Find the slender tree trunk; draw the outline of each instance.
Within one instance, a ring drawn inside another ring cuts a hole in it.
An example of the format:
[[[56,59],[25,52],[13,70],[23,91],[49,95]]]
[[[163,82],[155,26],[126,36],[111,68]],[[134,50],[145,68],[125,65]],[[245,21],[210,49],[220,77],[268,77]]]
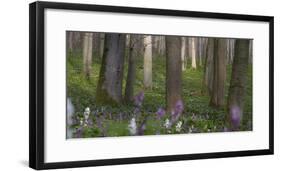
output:
[[[249,55],[249,40],[243,39],[240,39],[236,40],[235,50],[235,54],[232,69],[232,73],[229,90],[228,101],[228,121],[230,125],[233,130],[239,129],[243,116],[244,99],[245,99],[246,92],[247,74]]]
[[[186,58],[186,38],[185,37],[181,37],[181,56],[182,70],[185,71],[186,69],[186,60],[185,62]]]
[[[111,34],[105,34],[104,50],[101,69],[98,83],[96,97],[97,103],[105,104],[120,103],[122,102],[122,93],[123,71],[124,62],[125,48],[125,41],[126,39],[125,34],[109,33]]]
[[[93,53],[95,57],[99,57],[100,59],[100,53],[101,55],[100,48],[100,33],[93,33]]]
[[[202,40],[204,38],[197,38],[198,42],[197,43],[198,55],[197,55],[199,58],[199,66],[202,66],[202,62],[203,64],[202,59],[202,55],[203,47],[202,49],[203,45]]]
[[[83,71],[86,77],[89,79],[91,75],[91,73],[92,67],[91,69],[92,63],[92,41],[93,33],[84,33],[83,46]]]
[[[68,37],[67,42],[68,48],[68,52],[73,52],[73,32],[72,31],[68,31],[67,33]]]
[[[192,51],[191,49],[192,61],[192,68],[195,69],[197,68],[196,61],[196,38],[191,38],[191,43]]]
[[[229,64],[232,64],[233,63],[233,59],[235,54],[235,49],[234,51],[235,45],[235,39],[230,39],[230,60]]]
[[[208,38],[208,41],[206,47],[206,54],[204,67],[203,82],[202,90],[203,94],[206,94],[211,95],[213,83],[214,67],[214,60],[213,62],[214,56],[214,38]]]
[[[226,55],[227,61],[226,63],[228,64],[231,64],[231,57],[230,44],[231,44],[230,41],[231,43],[230,39],[226,39],[226,43],[227,45],[226,50],[227,48],[226,52],[227,50],[227,57]]]
[[[175,104],[178,100],[182,100],[181,96],[182,86],[182,82],[181,78],[182,74],[181,61],[181,53],[179,50],[181,46],[181,39],[180,37],[170,36],[166,36],[166,95],[167,101],[166,99],[167,107],[167,111],[171,111],[175,105]]]
[[[252,64],[253,60],[252,62],[253,58],[253,40],[250,40],[249,43],[249,64]]]
[[[161,36],[160,39],[160,54],[161,56],[165,56],[166,51],[165,40],[165,36]]]
[[[204,66],[205,64],[205,63],[207,55],[207,50],[208,38],[203,38],[202,42],[203,40],[202,47],[202,59],[204,62]]]
[[[226,40],[224,39],[215,39],[214,42],[214,70],[213,85],[211,98],[210,103],[210,105],[218,108],[223,107],[224,103],[224,99],[226,74],[226,62],[225,64],[226,58]]]
[[[99,49],[100,53],[99,55],[101,56],[99,57],[103,57],[104,50],[105,38],[105,33],[100,33],[100,51]]]
[[[159,36],[152,36],[152,55],[153,57],[157,57],[158,55],[158,40]]]
[[[152,37],[150,36],[145,36],[144,41],[145,50],[144,51],[144,88],[152,88]]]
[[[84,37],[84,33],[80,32],[73,32],[73,52],[77,52],[78,50],[83,49]]]
[[[126,83],[125,94],[124,100],[127,102],[131,102],[133,100],[134,92],[134,88],[136,73],[136,58],[135,47],[137,39],[135,35],[131,35],[129,41],[129,47],[128,58],[129,62],[128,63],[128,70]]]

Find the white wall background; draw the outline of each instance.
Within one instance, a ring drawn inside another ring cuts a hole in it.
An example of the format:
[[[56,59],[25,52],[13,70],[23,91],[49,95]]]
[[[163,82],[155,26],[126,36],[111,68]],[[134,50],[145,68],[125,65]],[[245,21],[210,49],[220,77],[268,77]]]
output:
[[[29,170],[28,166],[28,66],[28,3],[33,2],[30,0],[26,1],[20,0],[6,0],[1,2],[0,9],[0,85],[0,161],[0,170]],[[280,115],[281,109],[279,104],[281,99],[281,79],[279,75],[281,71],[280,47],[275,49],[275,156],[263,156],[200,160],[172,162],[111,166],[92,168],[82,168],[74,170],[89,170],[96,169],[97,171],[118,170],[128,171],[131,170],[140,170],[155,169],[163,171],[172,169],[197,171],[195,170],[226,170],[230,171],[235,170],[252,170],[256,169],[263,170],[273,170],[280,167],[281,151],[280,144],[281,132]],[[181,0],[93,0],[61,0],[59,1],[82,3],[88,3],[110,5],[146,7],[185,10],[203,11],[263,15],[275,16],[275,48],[281,45],[281,37],[280,33],[281,27],[281,20],[280,5],[278,1],[260,0],[227,0],[197,0],[195,1]],[[75,169],[65,169],[69,171]]]

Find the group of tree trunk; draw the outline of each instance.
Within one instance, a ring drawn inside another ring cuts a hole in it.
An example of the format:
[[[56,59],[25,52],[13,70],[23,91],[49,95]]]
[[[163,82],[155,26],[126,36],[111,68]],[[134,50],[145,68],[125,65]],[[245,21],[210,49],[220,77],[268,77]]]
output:
[[[166,57],[166,105],[167,111],[171,111],[173,107],[178,100],[182,100],[182,74],[187,68],[187,61],[191,60],[191,68],[195,69],[199,66],[203,67],[202,89],[202,93],[210,95],[210,106],[217,108],[223,108],[227,103],[227,108],[228,114],[227,118],[232,128],[236,127],[231,121],[234,111],[239,117],[239,122],[241,121],[243,113],[243,107],[246,91],[246,87],[248,64],[252,62],[252,41],[244,39],[203,38],[199,37],[162,36],[140,35],[130,35],[114,33],[95,33],[67,32],[67,47],[68,51],[73,52],[79,47],[79,41],[82,50],[83,60],[83,71],[87,79],[91,77],[92,58],[94,54],[102,59],[102,61],[96,93],[96,101],[100,104],[119,104],[125,102],[132,102],[134,95],[134,86],[136,78],[136,63],[137,57],[143,56],[143,89],[153,89],[153,84],[152,71],[153,73],[152,61],[155,56]],[[225,104],[226,69],[228,64],[232,64],[232,71],[227,102]],[[126,77],[125,92],[123,93],[124,64],[126,59],[128,60],[128,71]]]

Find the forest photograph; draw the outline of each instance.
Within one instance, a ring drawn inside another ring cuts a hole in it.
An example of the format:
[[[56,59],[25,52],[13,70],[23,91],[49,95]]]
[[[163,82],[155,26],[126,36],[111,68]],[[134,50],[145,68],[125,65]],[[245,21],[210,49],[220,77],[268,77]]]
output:
[[[252,101],[253,101],[252,87],[253,39],[219,37],[199,37],[191,35],[185,36],[156,35],[70,31],[66,31],[66,138],[87,138],[156,135],[161,135],[228,132],[247,131],[252,131],[253,127]]]

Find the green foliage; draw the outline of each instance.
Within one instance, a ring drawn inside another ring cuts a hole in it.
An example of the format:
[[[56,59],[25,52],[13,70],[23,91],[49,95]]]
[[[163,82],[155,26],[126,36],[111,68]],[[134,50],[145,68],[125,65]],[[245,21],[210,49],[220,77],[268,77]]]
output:
[[[175,127],[176,123],[169,129],[164,128],[165,119],[170,118],[170,113],[166,114],[164,118],[158,120],[155,113],[159,107],[165,108],[166,104],[166,89],[165,85],[166,79],[166,61],[164,56],[153,57],[153,85],[152,89],[145,89],[143,105],[137,118],[137,124],[141,123],[145,117],[147,117],[146,128],[144,132],[145,135],[165,134],[207,132],[220,132],[227,126],[225,122],[226,109],[215,109],[209,106],[210,97],[201,92],[202,85],[203,69],[201,65],[196,69],[191,69],[191,65],[189,61],[186,69],[182,74],[182,96],[184,103],[184,110],[182,115],[179,120],[183,122],[181,131],[177,132]],[[98,81],[101,64],[101,58],[97,56],[93,56],[92,72],[89,79],[83,75],[83,65],[81,53],[69,53],[67,59],[67,97],[71,97],[76,113],[75,115],[83,118],[83,112],[86,107],[90,107],[91,111],[95,117],[93,117],[93,125],[84,128],[82,137],[120,136],[129,136],[129,131],[128,126],[131,118],[137,115],[133,113],[135,108],[133,104],[105,105],[98,105],[95,101],[96,90]],[[239,130],[252,130],[252,68],[250,65],[248,73],[247,95],[245,101],[243,122]],[[136,72],[136,81],[134,87],[135,94],[143,90],[143,57],[137,57]],[[231,74],[231,65],[227,66],[227,75],[225,91],[225,102],[227,102],[228,91]],[[102,128],[98,127],[95,118],[101,115],[105,116],[103,121]],[[128,66],[126,61],[124,70],[123,93],[124,93]]]

